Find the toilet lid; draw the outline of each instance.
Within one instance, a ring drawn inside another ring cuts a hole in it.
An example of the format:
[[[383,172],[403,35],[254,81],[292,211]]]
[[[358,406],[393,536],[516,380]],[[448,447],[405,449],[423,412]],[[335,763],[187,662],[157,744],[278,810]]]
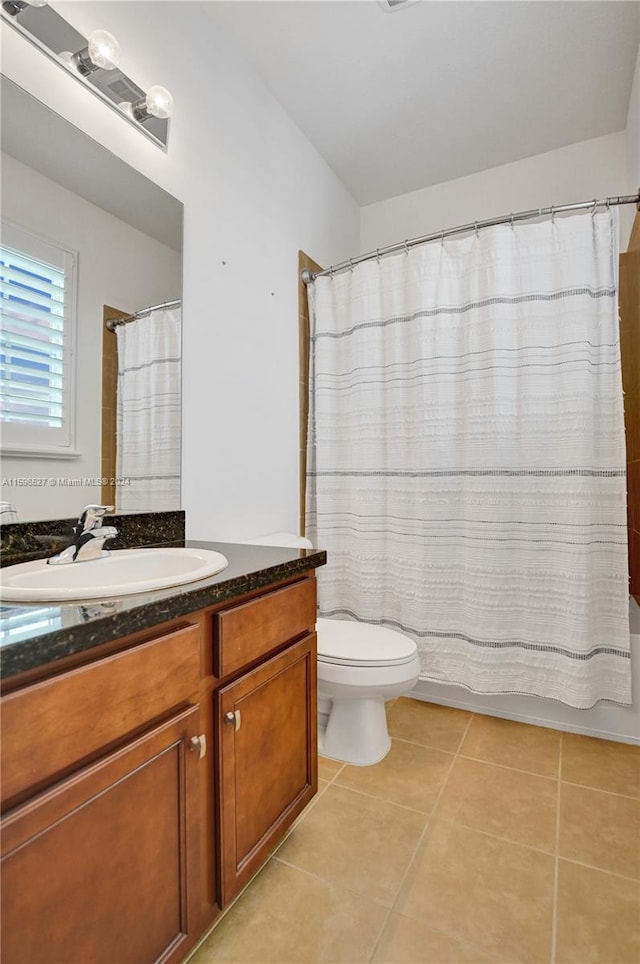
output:
[[[369,666],[400,665],[411,662],[416,657],[417,647],[413,640],[399,632],[375,625],[344,620],[318,619],[317,624],[318,648],[318,659],[324,662],[336,664]]]

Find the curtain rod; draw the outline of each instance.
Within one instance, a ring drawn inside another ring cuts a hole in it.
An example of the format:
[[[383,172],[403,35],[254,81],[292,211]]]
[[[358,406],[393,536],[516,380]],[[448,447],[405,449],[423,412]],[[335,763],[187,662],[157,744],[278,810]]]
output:
[[[106,328],[113,332],[119,326],[133,322],[147,315],[156,310],[172,308],[177,307],[181,305],[181,299],[179,299],[158,304],[122,317],[107,320],[105,324]]]
[[[529,210],[466,224],[384,247],[334,265],[327,269],[315,273],[306,268],[301,271],[301,280],[307,285],[312,284],[317,278],[353,269],[355,265],[375,258],[378,260],[382,257],[404,250],[408,253],[408,248],[438,240],[442,241],[447,237],[491,226],[547,216],[591,208],[594,213],[599,205],[607,207],[628,204],[635,204],[640,212],[640,189],[636,195],[617,196],[576,203]]]

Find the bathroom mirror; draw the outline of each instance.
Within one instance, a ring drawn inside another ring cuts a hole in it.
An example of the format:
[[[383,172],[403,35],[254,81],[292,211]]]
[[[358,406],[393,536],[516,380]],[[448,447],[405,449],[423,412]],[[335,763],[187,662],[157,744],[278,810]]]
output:
[[[181,300],[183,204],[11,81],[2,76],[2,219],[6,245],[14,228],[19,236],[34,237],[37,244],[51,244],[76,254],[76,304],[74,441],[64,459],[49,452],[16,455],[3,436],[0,500],[15,504],[20,522],[75,516],[84,504],[100,502],[105,494],[103,482],[116,468],[105,469],[103,441],[116,430],[115,410],[111,419],[102,417],[114,406],[115,390],[114,366],[116,334],[105,331],[104,315],[127,315],[163,303]],[[139,505],[141,511],[179,506]]]

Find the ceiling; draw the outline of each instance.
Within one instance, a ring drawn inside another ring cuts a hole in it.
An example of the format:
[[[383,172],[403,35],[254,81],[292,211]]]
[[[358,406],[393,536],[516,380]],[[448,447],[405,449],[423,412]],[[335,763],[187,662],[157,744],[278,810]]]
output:
[[[506,0],[422,0],[385,12],[376,0],[217,0],[203,4],[218,27],[229,34],[278,100],[362,206],[377,201],[595,137],[624,129],[640,37],[640,3],[617,0]]]

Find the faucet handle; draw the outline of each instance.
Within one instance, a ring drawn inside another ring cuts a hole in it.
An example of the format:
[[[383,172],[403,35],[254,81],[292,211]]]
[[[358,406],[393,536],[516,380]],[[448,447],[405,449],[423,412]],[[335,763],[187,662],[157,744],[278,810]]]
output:
[[[107,505],[95,505],[91,504],[84,507],[79,517],[77,527],[78,535],[101,526],[103,517],[106,513],[113,512],[114,507]]]

